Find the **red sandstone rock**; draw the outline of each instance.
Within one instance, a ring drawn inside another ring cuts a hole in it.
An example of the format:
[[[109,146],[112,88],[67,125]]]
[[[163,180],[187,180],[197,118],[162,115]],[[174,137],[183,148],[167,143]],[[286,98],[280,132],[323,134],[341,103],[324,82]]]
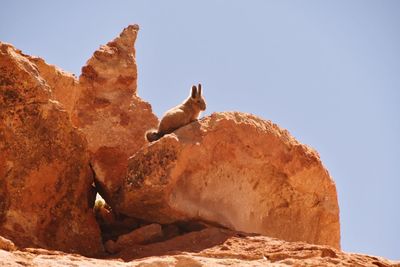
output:
[[[23,251],[8,252],[0,249],[0,266],[6,266],[55,266],[91,266],[95,267],[102,266],[210,266],[332,266],[365,266],[400,267],[400,262],[394,262],[380,257],[342,252],[329,246],[313,245],[300,242],[288,242],[264,236],[251,235],[215,228],[209,228],[201,231],[189,233],[164,242],[155,243],[147,245],[139,245],[126,248],[118,254],[106,259],[99,259],[87,258],[82,256],[40,249],[27,249]]]
[[[89,156],[86,150],[87,145],[85,139],[79,131],[72,126],[68,115],[58,102],[50,100],[52,96],[51,87],[43,78],[34,62],[18,50],[7,44],[0,43],[0,234],[10,239],[20,247],[33,246],[56,249],[73,252],[77,252],[87,255],[94,255],[102,250],[100,235],[92,210],[93,204],[89,203],[91,186],[93,179],[89,164]]]
[[[107,187],[111,192],[119,187],[120,177],[125,173],[127,166],[127,158],[133,154],[145,144],[144,133],[150,128],[155,127],[158,123],[156,116],[152,113],[151,106],[139,98],[137,94],[137,69],[134,44],[139,30],[138,25],[130,25],[115,39],[97,50],[82,69],[82,73],[78,80],[72,75],[52,65],[47,64],[42,58],[24,55],[32,69],[40,79],[41,83],[47,88],[47,95],[43,96],[46,100],[50,95],[52,99],[57,100],[72,118],[73,124],[82,130],[88,142],[88,147],[91,154],[91,164],[96,173],[96,182]],[[106,192],[100,192],[109,204],[113,205],[113,201]],[[40,92],[36,99],[44,92]]]
[[[158,121],[156,117],[152,112],[150,104],[140,99],[137,95],[137,69],[134,44],[139,30],[138,25],[131,25],[124,29],[120,36],[107,44],[100,47],[88,61],[82,69],[82,73],[79,79],[80,92],[75,104],[72,117],[74,124],[84,132],[88,141],[89,150],[93,153],[92,166],[96,173],[97,183],[105,185],[112,191],[119,186],[121,173],[126,170],[127,158],[133,154],[145,144],[144,135],[145,131],[157,125]],[[113,206],[113,202],[108,195],[102,194],[107,202]]]
[[[13,251],[17,250],[17,248],[13,242],[12,241],[1,236],[0,237],[0,250]]]
[[[200,219],[214,222],[248,232],[258,232],[291,240],[304,240],[310,242],[339,246],[339,227],[336,188],[315,151],[299,143],[285,131],[273,124],[250,115],[235,113],[217,114],[182,128],[141,150],[128,161],[127,157],[137,151],[144,143],[144,131],[158,124],[149,105],[136,96],[136,65],[133,45],[137,34],[138,26],[129,26],[118,38],[99,49],[84,67],[79,82],[73,76],[45,63],[42,59],[28,56],[8,45],[0,43],[0,234],[12,239],[19,247],[38,246],[92,255],[101,250],[99,233],[91,208],[94,202],[91,186],[93,180],[88,166],[89,160],[83,135],[71,126],[66,110],[89,139],[93,167],[98,177],[97,183],[104,190],[103,194],[123,212],[146,219],[168,222],[184,219]],[[312,245],[300,242],[287,242],[264,236],[251,235],[217,228],[209,228],[182,235],[176,225],[165,226],[163,239],[175,237],[167,241],[148,244],[139,244],[152,240],[150,233],[160,236],[161,228],[158,224],[121,236],[114,244],[118,259],[96,259],[55,251],[27,248],[20,252],[11,240],[0,237],[0,266],[263,266],[267,265],[320,266],[400,266],[396,263],[374,256],[344,253],[328,246]],[[107,208],[97,211],[106,225],[120,225],[124,230],[136,225],[138,220],[122,216],[123,220],[117,221]],[[57,99],[62,105],[49,99]]]
[[[119,236],[116,242],[109,240],[105,245],[106,250],[111,253],[115,253],[127,248],[140,244],[148,243],[162,237],[163,236],[162,227],[158,224],[150,224],[139,228],[129,233]]]
[[[212,222],[241,231],[258,233],[291,241],[304,241],[317,244],[325,244],[340,248],[339,211],[335,184],[322,164],[317,153],[312,149],[299,143],[286,131],[274,124],[251,115],[240,113],[216,113],[208,117],[179,129],[173,134],[168,135],[144,148],[128,160],[129,168],[122,187],[114,196],[117,211],[130,216],[161,223],[169,223],[179,220],[198,219]]]
[[[78,81],[75,76],[58,68],[57,66],[47,64],[44,60],[38,57],[27,56],[36,66],[41,76],[51,88],[52,94],[52,98],[60,102],[63,108],[71,115],[76,100],[80,91]]]

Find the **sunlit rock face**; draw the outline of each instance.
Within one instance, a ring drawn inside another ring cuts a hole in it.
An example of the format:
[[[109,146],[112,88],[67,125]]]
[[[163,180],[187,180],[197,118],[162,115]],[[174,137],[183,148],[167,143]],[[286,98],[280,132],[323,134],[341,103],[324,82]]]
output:
[[[79,78],[80,92],[73,110],[73,122],[86,134],[90,151],[95,153],[102,147],[117,149],[129,156],[138,150],[145,143],[144,134],[146,130],[157,125],[158,121],[156,117],[152,112],[150,104],[140,99],[137,95],[137,69],[134,45],[138,31],[138,25],[131,25],[123,30],[120,36],[97,50],[82,69],[82,74]]]
[[[147,143],[144,138],[145,131],[156,126],[158,121],[148,104],[137,96],[137,70],[134,45],[139,29],[137,25],[130,25],[119,36],[96,51],[83,68],[79,78],[47,63],[41,58],[25,55],[10,45],[0,43],[0,265],[59,266],[71,265],[90,266],[141,266],[145,265],[170,266],[264,266],[269,264],[303,266],[347,265],[374,265],[387,266],[393,263],[378,257],[348,254],[339,251],[340,243],[339,211],[335,184],[320,160],[316,151],[300,143],[285,130],[273,123],[249,114],[237,112],[224,112],[216,113],[185,126],[153,143]],[[97,206],[97,222],[93,210],[96,190],[94,184],[109,205]],[[102,256],[101,260],[63,252],[77,253],[88,256]],[[27,247],[39,247],[48,249],[36,249]],[[98,223],[103,227],[101,234]]]
[[[89,165],[89,158],[86,141],[82,133],[72,126],[68,112],[57,102],[52,100],[52,88],[41,75],[38,67],[33,58],[25,55],[10,45],[0,42],[0,234],[11,239],[18,246],[35,246],[91,255],[95,255],[102,250],[100,234],[92,209],[92,202],[91,186],[93,178]],[[88,235],[91,238],[81,238]]]
[[[86,63],[79,78],[80,91],[73,109],[72,116],[73,123],[82,130],[87,139],[89,150],[92,154],[92,166],[96,173],[96,181],[100,184],[106,184],[110,187],[114,187],[115,181],[126,167],[127,158],[133,154],[145,144],[144,133],[149,129],[156,126],[159,122],[152,112],[151,106],[137,95],[137,69],[134,44],[139,30],[138,25],[131,25],[124,29],[120,35],[112,41],[100,47]],[[103,193],[104,198],[111,202],[109,196]]]
[[[215,223],[237,230],[252,233],[258,233],[291,241],[304,241],[317,244],[325,244],[340,248],[339,211],[335,184],[322,164],[317,153],[312,149],[299,143],[285,130],[270,122],[248,114],[233,112],[215,113],[210,116],[186,126],[143,148],[128,160],[128,169],[119,189],[114,194],[109,190],[117,211],[127,215],[161,223],[167,223],[181,220],[198,219]]]

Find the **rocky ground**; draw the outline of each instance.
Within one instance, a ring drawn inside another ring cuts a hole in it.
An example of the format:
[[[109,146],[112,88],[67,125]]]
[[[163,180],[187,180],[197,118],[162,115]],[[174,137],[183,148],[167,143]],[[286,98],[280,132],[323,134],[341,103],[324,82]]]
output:
[[[76,254],[68,254],[63,252],[29,248],[19,251],[12,251],[0,250],[0,266],[7,266],[195,266],[320,266],[400,266],[400,262],[395,263],[380,257],[366,255],[346,253],[328,246],[313,245],[302,242],[288,242],[264,236],[247,234],[219,228],[212,227],[188,233],[163,242],[159,242],[146,245],[139,245],[128,248],[116,255],[99,258],[89,258]]]
[[[97,50],[83,68],[79,78],[67,73],[37,57],[26,55],[10,44],[0,43],[0,266],[224,266],[228,265],[239,266],[327,266],[331,265],[354,266],[400,266],[386,259],[365,255],[351,254],[340,251],[339,209],[335,184],[315,150],[299,142],[284,129],[273,123],[253,115],[239,112],[218,112],[185,126],[153,143],[145,142],[144,135],[147,130],[157,126],[158,120],[151,110],[151,106],[137,95],[137,70],[134,44],[139,30],[138,25],[130,25],[116,38]],[[95,201],[99,194],[104,200]]]

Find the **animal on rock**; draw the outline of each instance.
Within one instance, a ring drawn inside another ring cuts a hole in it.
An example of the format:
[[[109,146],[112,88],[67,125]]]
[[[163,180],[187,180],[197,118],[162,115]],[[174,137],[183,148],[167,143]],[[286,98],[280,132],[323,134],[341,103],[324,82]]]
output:
[[[159,139],[166,134],[172,133],[179,128],[197,120],[201,111],[204,111],[206,108],[206,103],[204,98],[202,95],[202,89],[200,83],[197,88],[194,84],[192,87],[190,96],[181,104],[167,111],[162,118],[158,126],[158,129],[152,129],[146,132],[145,137],[150,143]]]

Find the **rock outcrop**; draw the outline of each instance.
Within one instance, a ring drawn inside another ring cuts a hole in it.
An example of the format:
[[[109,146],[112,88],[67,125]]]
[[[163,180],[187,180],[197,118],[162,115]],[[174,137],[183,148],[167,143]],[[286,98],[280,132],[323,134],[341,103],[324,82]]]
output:
[[[74,108],[73,116],[73,120],[76,126],[80,128],[87,136],[90,151],[96,153],[101,147],[115,148],[126,154],[128,157],[139,149],[145,143],[143,135],[146,130],[157,125],[157,119],[151,111],[151,105],[143,101],[136,95],[137,87],[137,67],[135,57],[134,43],[136,39],[138,31],[138,25],[131,25],[123,30],[119,37],[105,45],[95,52],[92,57],[82,69],[82,73],[79,79],[79,84],[82,88]]]
[[[0,250],[0,266],[7,266],[84,266],[103,267],[114,266],[192,266],[198,267],[203,266],[324,266],[363,266],[400,267],[400,262],[393,262],[380,257],[357,254],[345,253],[328,246],[315,245],[299,242],[288,242],[264,236],[250,235],[232,231],[215,228],[208,228],[193,232],[162,242],[128,248],[115,256],[103,259],[96,259],[54,251],[39,249],[29,249],[11,252]]]
[[[118,38],[99,48],[83,68],[79,79],[47,63],[41,58],[25,55],[10,45],[0,42],[0,266],[257,266],[271,265],[276,266],[400,266],[396,263],[378,257],[340,252],[340,239],[339,210],[335,185],[314,150],[298,142],[285,130],[272,123],[248,114],[233,112],[217,113],[185,126],[153,143],[145,144],[144,132],[157,125],[157,119],[151,111],[151,106],[137,96],[137,70],[134,45],[138,31],[138,25],[131,25],[124,29]],[[94,202],[97,189],[107,202]],[[102,258],[87,258],[74,253]]]
[[[79,252],[87,255],[98,252],[102,249],[99,230],[91,210],[95,193],[92,189],[93,177],[90,165],[95,169],[98,183],[102,184],[104,175],[108,178],[108,188],[112,188],[113,177],[120,177],[121,170],[125,172],[128,157],[135,152],[145,143],[144,132],[158,123],[157,119],[151,111],[151,106],[136,95],[137,71],[134,46],[138,30],[138,25],[131,25],[124,30],[119,37],[97,50],[83,69],[79,81],[74,76],[46,63],[43,59],[27,55],[7,44],[1,44],[0,83],[1,88],[0,111],[0,151],[0,232],[22,246],[30,245]],[[77,236],[92,236],[76,243]],[[76,130],[71,123],[71,119],[75,127],[79,127],[81,131]]]
[[[101,184],[105,184],[105,177],[107,177],[107,186],[115,188],[114,181],[118,182],[121,174],[126,169],[127,159],[145,144],[144,135],[145,131],[157,125],[158,121],[156,117],[152,112],[150,104],[140,99],[137,95],[137,69],[134,44],[139,30],[138,25],[131,25],[123,30],[119,37],[98,49],[82,69],[82,73],[79,79],[80,91],[73,109],[72,117],[74,124],[84,132],[88,142],[89,150],[92,154],[92,166],[96,173],[96,181]],[[103,192],[103,197],[113,206],[108,196]]]
[[[182,220],[196,219],[216,223],[232,229],[253,233],[258,233],[290,241],[304,241],[316,244],[324,244],[340,248],[340,238],[339,211],[335,185],[315,151],[297,141],[286,131],[274,124],[251,115],[240,113],[216,113],[210,116],[179,129],[173,134],[168,135],[144,148],[129,159],[127,173],[120,188],[113,196],[116,210],[121,213],[153,222],[166,223]]]
[[[0,42],[0,234],[10,239],[18,246],[35,246],[81,253],[85,255],[94,255],[102,250],[99,228],[95,220],[92,209],[94,201],[90,191],[93,181],[92,173],[89,166],[89,156],[87,152],[87,145],[82,133],[72,126],[67,112],[60,106],[58,102],[52,101],[52,88],[42,77],[35,62],[10,45]],[[92,238],[81,238],[88,235]]]

